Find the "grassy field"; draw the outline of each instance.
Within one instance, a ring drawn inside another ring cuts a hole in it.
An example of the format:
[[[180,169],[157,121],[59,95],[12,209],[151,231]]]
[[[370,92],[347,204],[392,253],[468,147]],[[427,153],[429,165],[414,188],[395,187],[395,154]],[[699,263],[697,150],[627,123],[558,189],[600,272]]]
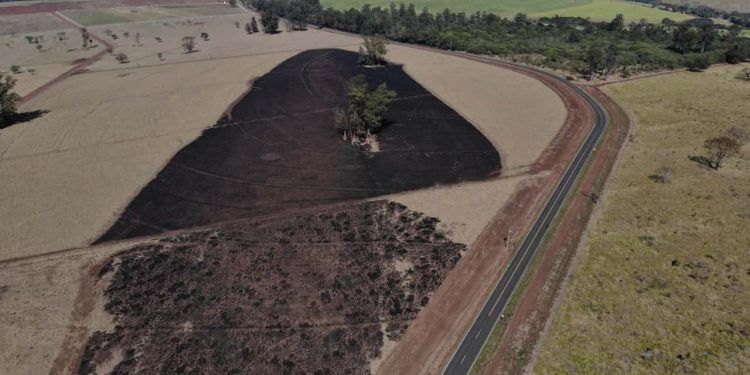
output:
[[[452,0],[412,0],[419,12],[425,6],[433,12],[438,12],[446,8],[456,11],[463,11],[467,12],[484,11],[492,12],[506,16],[512,16],[518,13],[526,13],[533,17],[561,15],[588,17],[599,20],[609,20],[619,13],[623,14],[627,19],[636,21],[643,18],[653,21],[659,21],[666,17],[678,20],[683,20],[691,17],[681,14],[663,11],[637,4],[614,0],[481,0],[470,2],[463,2]],[[341,9],[358,8],[365,4],[379,5],[385,7],[389,6],[392,0],[321,0],[323,7],[332,7]],[[404,0],[405,4],[411,1]]]
[[[748,254],[750,218],[750,157],[745,146],[743,156],[731,159],[718,172],[703,168],[688,159],[688,155],[701,155],[704,140],[721,134],[732,125],[750,131],[749,83],[733,78],[743,66],[720,66],[703,73],[679,73],[612,86],[609,90],[616,100],[631,110],[637,123],[606,194],[601,213],[590,232],[588,243],[582,250],[580,263],[568,285],[561,305],[555,315],[549,336],[541,347],[534,373],[546,374],[655,373],[750,373],[750,296],[746,293],[750,283],[750,258]],[[654,183],[647,177],[660,167],[670,167],[674,170],[670,183]]]
[[[750,3],[746,0],[680,0],[671,2],[669,3],[692,5],[705,5],[713,8],[720,9],[727,11],[750,12]]]

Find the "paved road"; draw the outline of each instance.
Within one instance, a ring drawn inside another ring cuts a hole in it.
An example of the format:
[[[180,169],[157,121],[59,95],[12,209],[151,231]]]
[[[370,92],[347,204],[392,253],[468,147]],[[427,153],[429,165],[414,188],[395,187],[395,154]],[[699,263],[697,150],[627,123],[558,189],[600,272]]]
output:
[[[587,103],[594,113],[595,117],[595,124],[589,136],[578,152],[566,171],[514,256],[480,312],[477,316],[444,370],[444,375],[460,375],[467,374],[478,357],[484,344],[527,269],[536,251],[542,242],[549,228],[589,157],[607,125],[607,118],[605,110],[587,92],[557,76],[547,74],[571,86]]]

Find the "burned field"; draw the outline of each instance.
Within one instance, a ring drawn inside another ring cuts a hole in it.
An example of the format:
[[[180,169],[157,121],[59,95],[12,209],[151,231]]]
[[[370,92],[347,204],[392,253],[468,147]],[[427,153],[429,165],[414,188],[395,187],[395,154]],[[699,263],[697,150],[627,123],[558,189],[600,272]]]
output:
[[[97,242],[127,238],[263,215],[286,210],[359,199],[444,184],[488,178],[499,174],[501,163],[497,150],[477,129],[406,74],[400,65],[392,65],[377,69],[358,67],[356,53],[341,50],[326,49],[302,52],[255,81],[251,90],[235,104],[227,114],[192,143],[177,153],[164,169],[137,195],[114,224]],[[344,87],[346,81],[359,74],[364,75],[371,86],[384,82],[398,94],[384,115],[385,125],[378,134],[379,152],[369,152],[347,143],[333,128],[332,111],[345,104]]]
[[[101,269],[99,283],[105,283],[106,310],[114,316],[114,332],[96,332],[90,336],[79,366],[79,374],[101,373],[106,367],[114,373],[130,373],[139,368],[155,373],[367,373],[369,361],[379,356],[385,337],[397,339],[458,261],[465,246],[452,242],[436,230],[437,220],[392,202],[376,201],[274,219],[246,220],[161,239],[157,242],[136,247],[116,255]]]

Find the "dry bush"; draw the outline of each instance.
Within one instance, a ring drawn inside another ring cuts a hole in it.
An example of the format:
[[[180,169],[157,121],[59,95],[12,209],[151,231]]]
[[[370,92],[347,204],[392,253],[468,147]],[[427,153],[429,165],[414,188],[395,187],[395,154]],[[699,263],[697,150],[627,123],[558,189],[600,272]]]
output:
[[[674,172],[672,168],[663,166],[657,169],[654,174],[648,177],[655,182],[660,183],[666,183],[670,182],[670,179],[673,173]]]

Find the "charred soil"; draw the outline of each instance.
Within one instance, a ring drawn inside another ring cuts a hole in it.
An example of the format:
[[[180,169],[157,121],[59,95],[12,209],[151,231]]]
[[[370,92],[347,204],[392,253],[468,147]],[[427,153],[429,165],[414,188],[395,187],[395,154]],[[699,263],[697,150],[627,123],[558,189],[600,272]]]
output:
[[[179,152],[127,207],[120,218],[97,242],[127,238],[257,216],[285,210],[359,199],[444,184],[483,179],[498,175],[501,165],[499,153],[477,129],[408,76],[398,64],[375,69],[358,66],[356,53],[340,50],[324,49],[303,52],[289,59],[253,83],[252,89],[231,108],[227,114],[195,141]],[[344,87],[346,81],[359,74],[364,75],[371,86],[384,82],[398,94],[384,115],[385,125],[378,134],[379,152],[365,151],[346,142],[333,128],[332,111],[345,104]]]
[[[271,219],[247,220],[167,237],[118,253],[100,271],[101,283],[105,283],[106,310],[114,317],[115,327],[113,332],[95,332],[90,336],[79,366],[78,374],[90,374],[111,366],[113,373],[132,373],[136,368],[155,373],[367,373],[370,360],[379,356],[385,338],[398,339],[458,261],[466,247],[451,241],[436,229],[437,220],[392,202],[375,201]]]

